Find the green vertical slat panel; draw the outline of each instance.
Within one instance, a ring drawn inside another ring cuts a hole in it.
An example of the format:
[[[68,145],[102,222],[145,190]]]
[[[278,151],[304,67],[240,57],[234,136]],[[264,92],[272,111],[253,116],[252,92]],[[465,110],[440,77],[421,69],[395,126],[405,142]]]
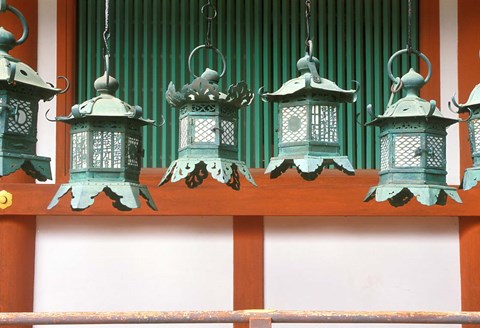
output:
[[[111,62],[112,60],[111,67],[115,69],[112,73],[122,87],[119,92],[123,98],[123,89],[124,71],[122,68],[122,57],[123,51],[121,51],[123,46],[123,37],[125,28],[124,21],[124,8],[123,1],[118,1],[116,2],[111,2],[113,5],[115,14],[113,18],[112,16],[111,23],[112,28],[111,37],[112,41],[111,54]]]
[[[246,44],[246,38],[247,24],[246,19],[244,24],[240,21],[239,17],[245,17],[245,12],[244,3],[240,1],[235,1],[235,19],[236,23],[235,28],[235,42],[236,52],[239,56],[235,62],[235,72],[234,79],[238,80],[241,78],[246,80],[246,74],[244,73],[248,64],[246,59],[251,57],[246,55],[247,51]],[[239,118],[239,137],[238,141],[239,159],[244,159],[249,166],[250,164],[245,154],[246,134],[246,111],[240,111]],[[243,59],[245,55],[245,61]]]
[[[273,0],[272,23],[272,36],[273,40],[272,44],[273,52],[272,64],[273,68],[271,84],[268,85],[268,91],[274,91],[279,89],[282,84],[282,72],[281,68],[282,60],[282,54],[281,49],[282,45],[281,16],[281,2]],[[278,111],[273,104],[267,104],[266,106],[271,113],[272,111],[273,129],[272,133],[273,135],[273,143],[274,149],[272,153],[274,157],[278,155],[278,132],[277,134],[278,126]]]
[[[170,164],[169,148],[168,139],[169,141],[171,121],[172,120],[171,113],[173,109],[163,100],[162,112],[162,116],[166,123],[161,128],[161,151],[162,161],[161,159],[162,166],[166,166]],[[168,49],[170,46],[169,40],[170,38],[169,34],[171,27],[169,18],[170,16],[170,1],[162,1],[162,29],[161,33],[162,37],[162,49]],[[162,51],[162,70],[161,72],[163,89],[161,93],[163,99],[166,90],[173,77],[170,74],[169,68],[171,67],[171,61],[170,52]],[[157,143],[157,149],[159,146]]]
[[[160,76],[160,60],[163,56],[159,53],[161,41],[161,21],[160,17],[161,11],[161,4],[157,1],[153,1],[151,9],[152,11],[152,54],[150,57],[152,61],[152,82],[151,89],[148,89],[149,92],[145,92],[147,98],[148,97],[155,93],[157,96],[151,98],[152,110],[152,114],[151,118],[155,120],[159,124],[163,123],[159,113],[161,110],[163,97],[162,86]],[[159,142],[160,132],[160,128],[154,127],[152,130],[152,137],[153,141],[152,150],[152,166],[155,167],[164,166],[161,159],[161,150],[164,145]]]
[[[354,71],[355,55],[355,46],[354,42],[355,38],[354,15],[355,9],[352,1],[346,1],[346,31],[345,35],[346,43],[346,77],[347,81],[356,80],[361,83],[356,76]],[[347,154],[352,164],[356,167],[357,161],[357,154],[356,150],[357,146],[355,133],[356,127],[356,111],[354,105],[349,104],[347,107],[347,130],[348,135],[345,135],[348,141],[347,148]],[[361,84],[362,89],[363,91],[363,86]]]
[[[365,10],[363,1],[356,1],[355,4],[355,75],[357,80],[365,87],[365,56],[364,30],[364,14]],[[364,110],[365,106],[365,94],[363,91],[357,99],[356,106],[356,119],[359,124],[356,127],[356,144],[365,146],[365,130],[363,127],[365,120]],[[366,164],[363,147],[357,147],[356,151],[357,153],[357,162],[356,160],[357,167],[366,167]]]
[[[289,76],[292,77],[297,76],[298,71],[297,70],[296,64],[299,58],[304,55],[304,51],[300,51],[297,45],[303,45],[304,42],[303,37],[305,33],[302,34],[302,39],[299,39],[300,31],[305,29],[305,18],[303,6],[303,2],[300,2],[300,6],[296,5],[293,1],[289,11],[291,20],[290,29],[291,36],[288,40],[291,42],[288,46],[290,47],[291,59],[289,64],[290,68]]]
[[[392,5],[391,9],[392,15],[392,41],[391,48],[392,54],[405,47],[401,43],[401,38],[400,31],[403,30],[407,31],[406,26],[401,27],[400,25],[401,21],[400,16],[401,15],[400,10],[400,0],[391,0]],[[401,77],[401,59],[397,58],[393,64],[393,73],[395,77]]]
[[[393,53],[391,43],[392,38],[391,35],[391,28],[384,28],[383,31],[383,61],[382,59],[383,67],[383,75],[384,88],[382,89],[383,95],[383,106],[379,104],[375,106],[379,108],[381,114],[383,113],[386,105],[387,105],[390,97],[389,89],[392,83],[388,77],[387,68],[387,63],[389,59]],[[383,26],[391,26],[392,21],[391,16],[391,1],[387,1],[383,3]]]
[[[96,78],[94,62],[97,56],[89,56],[87,55],[87,63],[86,80],[90,82],[86,84],[84,100],[90,98],[93,96],[91,89],[92,89],[91,85]],[[87,33],[89,40],[89,50],[87,53],[96,53],[97,49],[96,48],[97,45],[96,40],[100,33],[96,29],[96,20],[91,19],[91,20],[87,26]],[[95,4],[92,0],[92,2],[87,2],[87,12],[88,18],[92,17],[96,17]]]
[[[171,73],[172,79],[173,77],[177,84],[181,81],[178,74],[180,65],[185,65],[178,58],[184,54],[178,54],[178,41],[180,37],[179,34],[180,29],[179,26],[180,22],[179,17],[179,1],[174,1],[173,4],[170,17],[172,20],[171,39],[171,43],[172,41],[170,52],[172,53],[171,62],[171,66],[173,69]],[[170,155],[172,160],[178,157],[178,111],[176,110],[171,112],[172,116],[171,121],[171,129],[169,138],[170,142]]]
[[[384,86],[383,81],[383,68],[381,63],[383,63],[382,50],[382,31],[383,27],[382,20],[382,7],[379,5],[373,5],[373,39],[374,49],[373,60],[374,68],[373,66],[374,73],[373,82],[374,84],[372,90],[375,96],[372,98],[375,114],[380,115],[380,107],[383,102],[383,96],[384,88],[389,86]],[[375,167],[380,167],[380,147],[377,146],[379,142],[379,128],[370,127],[366,130],[370,129],[374,134],[374,142],[376,142],[374,149],[375,153]],[[370,117],[367,119],[371,120],[374,118]]]
[[[98,78],[101,74],[105,69],[104,60],[104,54],[105,56],[103,33],[98,33],[99,37],[97,39],[97,44],[96,49],[98,49],[98,56],[94,56],[99,59],[95,61],[95,74]],[[96,31],[103,31],[105,22],[105,7],[103,1],[98,1],[96,9],[97,13],[96,14],[97,20]],[[92,92],[97,93],[93,89]]]
[[[312,24],[314,24],[312,27],[312,39],[314,46],[314,50],[315,56],[319,59],[320,63],[319,68],[319,74],[322,76],[327,76],[328,69],[327,60],[328,60],[327,51],[329,48],[327,33],[328,28],[327,21],[327,0],[323,0],[318,2],[317,6],[312,8],[313,12],[318,14],[314,14],[315,18],[318,16],[318,21],[315,19],[312,19]]]
[[[192,80],[187,68],[187,60],[191,49],[205,42],[206,22],[200,11],[206,1],[178,0],[118,0],[111,3],[111,73],[121,82],[118,96],[129,103],[142,105],[146,116],[160,122],[165,118],[166,124],[160,128],[147,128],[145,132],[146,166],[164,167],[177,157],[178,139],[178,112],[166,103],[164,95],[170,80],[179,88]],[[390,83],[386,73],[386,62],[394,52],[406,46],[408,13],[405,0],[312,0],[311,36],[314,44],[314,55],[320,59],[320,74],[332,80],[343,88],[350,88],[350,80],[357,80],[362,83],[357,102],[339,108],[339,132],[344,140],[340,149],[358,169],[374,167],[379,164],[378,130],[357,125],[357,118],[362,123],[371,119],[365,117],[365,105],[372,102],[377,115],[382,113],[388,100]],[[213,0],[219,14],[212,26],[212,41],[227,57],[227,73],[220,83],[222,90],[244,79],[253,91],[264,85],[268,91],[275,91],[286,81],[298,75],[295,62],[304,54],[305,27],[304,2],[287,0],[239,1]],[[96,96],[92,83],[103,73],[104,1],[91,0],[78,2],[78,96],[80,101]],[[263,167],[273,155],[278,143],[276,131],[278,118],[277,105],[263,103],[257,97],[249,108],[241,112],[239,124],[240,159],[246,160],[249,166]],[[193,69],[198,76],[208,65],[219,70],[220,60],[210,51],[200,51],[193,61]],[[403,56],[394,65],[394,74],[399,76],[411,66],[418,69],[418,59],[414,56]],[[418,0],[413,0],[412,42],[415,49],[418,45]]]
[[[336,80],[338,85],[343,88],[349,88],[352,82],[348,80],[348,85],[346,84],[345,75],[346,70],[345,65],[346,58],[345,53],[345,44],[344,40],[345,34],[345,0],[336,0],[333,5],[336,5],[335,11],[339,14],[337,16],[336,33],[335,38],[337,53],[337,63],[334,69],[336,69]],[[338,133],[340,144],[340,153],[345,155],[347,147],[347,137],[346,118],[345,105],[341,104],[337,110],[339,111],[338,129]]]
[[[419,32],[418,29],[418,0],[412,0],[412,44],[414,49],[418,49],[421,51],[418,47]],[[419,71],[419,58],[415,55],[412,59],[412,66],[415,70]]]
[[[407,1],[402,1],[400,4],[400,8],[399,12],[400,16],[400,23],[404,30],[408,30],[408,5]],[[400,74],[403,76],[404,73],[406,73],[410,66],[410,56],[404,54],[398,60],[400,61],[401,65],[401,70]],[[401,49],[406,48],[407,42],[407,34],[409,33],[400,33],[400,45],[399,49]]]
[[[272,27],[273,23],[272,18],[272,0],[264,0],[263,10],[264,14],[263,19],[263,38],[262,42],[263,46],[263,73],[262,86],[266,85],[271,86],[272,64],[272,38],[270,37],[273,33]],[[256,97],[259,105],[259,111],[263,108],[263,130],[257,131],[261,139],[260,142],[264,147],[261,161],[258,166],[263,167],[267,165],[273,153],[273,116],[269,106],[265,106],[259,97]]]
[[[142,87],[136,91],[142,99],[141,100],[141,104],[143,108],[143,112],[145,117],[153,118],[153,113],[154,109],[152,105],[151,93],[150,89],[153,85],[152,74],[154,68],[152,55],[156,53],[152,46],[153,42],[152,33],[153,28],[152,5],[151,0],[142,0],[144,1],[142,12],[143,16],[142,33],[142,53],[138,59],[142,65],[141,83]],[[146,126],[144,129],[144,149],[151,149],[151,151],[145,154],[144,167],[153,167],[154,159],[157,155],[157,150],[153,136],[153,130],[152,126]]]
[[[264,54],[262,50],[264,44],[261,37],[263,28],[262,19],[262,1],[254,1],[254,26],[253,30],[255,34],[254,39],[254,58],[257,58],[254,62],[254,67],[253,82],[251,79],[248,86],[255,92],[259,89],[263,82],[262,74],[263,70],[263,64],[262,57]],[[251,113],[253,110],[252,120],[250,123],[253,127],[253,147],[254,151],[253,156],[254,159],[253,166],[258,167],[263,167],[263,154],[264,146],[268,146],[263,144],[262,127],[264,118],[263,115],[262,103],[259,97],[254,97],[254,99],[251,107],[247,109]]]
[[[254,56],[250,56],[247,54],[253,54],[254,49],[252,39],[254,38],[253,23],[254,23],[253,10],[254,0],[245,0],[245,13],[249,13],[248,14],[245,31],[246,39],[246,46],[245,50],[247,55],[245,63],[246,67],[246,73],[245,77],[246,81],[254,82],[253,81],[252,71],[255,60]],[[248,166],[253,166],[254,164],[253,158],[252,129],[251,120],[252,122],[252,112],[250,107],[250,110],[244,111],[244,115],[241,116],[244,117],[245,133],[244,138],[239,140],[244,142],[241,149],[241,153],[245,154],[245,161]]]
[[[289,27],[290,25],[290,21],[291,15],[282,15],[282,46],[281,50],[282,56],[282,81],[284,82],[291,78],[292,74],[291,76],[289,69],[291,61],[296,60],[295,57],[292,59],[290,55],[290,51],[289,50],[292,45],[284,40],[290,40],[291,36]],[[290,12],[290,0],[282,0],[282,13]]]
[[[375,64],[373,60],[373,54],[374,50],[373,43],[373,12],[374,0],[365,0],[364,5],[364,15],[365,19],[364,23],[365,29],[365,99],[374,99],[374,68]],[[365,135],[365,168],[370,169],[375,167],[375,148],[376,143],[374,129],[363,128]],[[365,107],[360,109],[365,113]]]

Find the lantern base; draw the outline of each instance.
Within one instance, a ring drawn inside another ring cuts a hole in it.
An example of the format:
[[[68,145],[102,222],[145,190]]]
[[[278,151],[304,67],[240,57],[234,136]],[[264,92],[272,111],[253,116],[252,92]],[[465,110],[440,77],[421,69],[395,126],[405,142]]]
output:
[[[195,188],[202,184],[204,179],[208,177],[209,172],[213,178],[221,183],[225,184],[235,190],[240,190],[240,172],[252,185],[257,186],[253,178],[244,162],[219,158],[214,158],[205,160],[184,158],[186,159],[179,159],[171,163],[163,178],[159,184],[161,186],[170,181],[173,183],[185,178],[186,185],[190,188]]]
[[[480,179],[480,167],[473,167],[465,170],[465,171],[461,187],[464,190],[469,190],[476,186],[478,182]]]
[[[146,186],[132,183],[127,183],[123,182],[119,183],[109,182],[89,182],[85,183],[72,183],[62,184],[47,208],[51,209],[57,205],[61,197],[62,197],[71,190],[72,195],[71,204],[71,208],[78,211],[83,210],[91,206],[94,202],[94,198],[100,193],[104,191],[107,196],[114,201],[112,205],[116,208],[122,211],[128,211],[132,209],[139,208],[141,205],[139,197],[140,196],[147,200],[149,207],[156,211],[157,209],[155,204]]]
[[[374,198],[378,202],[382,202],[388,200],[391,205],[395,207],[403,206],[407,203],[414,197],[416,197],[417,201],[426,206],[439,205],[445,205],[449,196],[458,203],[462,203],[462,202],[455,188],[446,186],[436,185],[420,185],[416,186],[398,185],[380,185],[371,188],[364,200],[366,203]]]
[[[277,157],[271,158],[270,162],[267,167],[265,173],[266,174],[270,173],[270,178],[274,179],[281,175],[288,169],[295,167],[304,180],[311,181],[315,180],[321,173],[324,168],[330,165],[334,165],[335,168],[349,175],[354,175],[355,173],[354,169],[349,160],[346,156],[329,157],[307,156],[302,157],[286,158]]]
[[[40,181],[44,181],[52,179],[50,164],[50,158],[32,155],[11,153],[0,152],[0,176],[6,176],[20,169],[22,169],[30,176]]]

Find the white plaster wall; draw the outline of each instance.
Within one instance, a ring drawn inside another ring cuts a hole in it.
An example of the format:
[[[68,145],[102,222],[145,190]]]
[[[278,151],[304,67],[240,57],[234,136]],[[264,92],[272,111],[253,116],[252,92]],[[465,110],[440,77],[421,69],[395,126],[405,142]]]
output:
[[[209,218],[205,217],[147,217],[112,217],[38,217],[37,222],[34,311],[96,311],[232,310],[233,306],[233,262],[232,217]],[[219,328],[231,327],[229,325],[218,325]]]
[[[56,18],[57,0],[39,0],[38,39],[38,74],[46,81],[55,84],[64,82],[57,82],[56,65]],[[54,117],[56,112],[56,97],[52,101],[46,102],[41,101],[39,109],[38,130],[37,154],[51,158],[52,181],[48,181],[45,183],[54,183],[56,166],[55,160],[56,142],[56,123],[49,122],[45,118],[46,111],[50,108],[49,117]],[[64,88],[63,84],[58,88]]]
[[[302,217],[294,218],[270,217],[265,219],[265,308],[289,310],[354,310],[377,311],[414,310],[459,311],[461,307],[459,255],[458,218],[306,218]],[[334,325],[338,328],[348,325]],[[299,325],[286,325],[291,328]],[[362,328],[355,325],[348,327]]]
[[[458,118],[458,115],[451,112],[448,108],[448,103],[454,95],[458,94],[458,34],[457,1],[447,0],[439,0],[440,18],[440,72],[434,72],[434,74],[440,74],[441,82],[440,86],[441,92],[441,97],[439,107],[445,117]],[[446,152],[447,160],[447,184],[459,185],[464,172],[460,172],[459,132],[459,124],[454,124],[447,129],[447,148]]]

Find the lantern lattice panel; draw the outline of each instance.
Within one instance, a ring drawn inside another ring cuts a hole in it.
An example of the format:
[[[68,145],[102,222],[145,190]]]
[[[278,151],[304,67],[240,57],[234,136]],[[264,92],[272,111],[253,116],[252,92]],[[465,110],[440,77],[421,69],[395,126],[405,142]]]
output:
[[[130,136],[128,137],[127,138],[127,165],[138,168],[140,166],[138,150],[140,143],[140,139],[136,138]]]
[[[122,136],[120,132],[93,131],[93,150],[92,163],[93,167],[100,168],[122,168]]]
[[[190,120],[186,117],[180,120],[180,134],[179,147],[180,149],[185,147],[187,146],[188,134],[188,120]]]
[[[427,148],[429,151],[427,158],[427,166],[431,167],[440,168],[445,167],[445,160],[443,150],[445,147],[445,141],[443,137],[437,136],[427,136]]]
[[[307,137],[307,125],[308,121],[307,116],[307,110],[305,106],[293,106],[291,107],[284,107],[282,110],[282,129],[281,142],[286,143],[291,142],[295,142],[306,141]]]
[[[80,132],[76,133],[73,133],[71,137],[72,137],[72,158],[71,165],[72,169],[83,169],[87,168],[87,132]]]
[[[203,119],[197,118],[199,119],[194,119],[195,129],[195,135],[194,139],[196,143],[214,143],[216,139],[215,131],[216,123],[215,119]]]
[[[236,145],[235,134],[235,123],[231,121],[226,120],[222,120],[221,122],[222,136],[222,144],[234,146]]]
[[[421,164],[421,156],[416,155],[416,151],[421,147],[421,136],[395,136],[395,167],[419,167]]]
[[[17,99],[10,99],[10,105],[12,109],[16,111],[16,114],[9,116],[8,123],[8,132],[12,133],[16,133],[24,135],[28,135],[31,129],[33,120],[33,113],[30,107],[31,103],[28,101]]]
[[[480,119],[473,119],[470,123],[473,128],[473,133],[474,134],[470,133],[470,138],[472,145],[472,150],[475,152],[479,152],[480,150]]]
[[[390,142],[390,138],[389,140],[388,136],[384,136],[385,137],[382,137],[380,143],[381,141],[381,170],[386,170],[390,168],[389,161],[389,156]]]
[[[312,106],[312,140],[317,141],[330,142],[334,143],[338,142],[337,129],[337,110],[335,106]]]

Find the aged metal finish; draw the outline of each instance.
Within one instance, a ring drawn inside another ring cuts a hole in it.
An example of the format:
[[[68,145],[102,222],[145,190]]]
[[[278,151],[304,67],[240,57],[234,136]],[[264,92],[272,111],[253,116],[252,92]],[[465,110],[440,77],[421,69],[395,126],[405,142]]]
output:
[[[23,27],[23,33],[18,41],[11,33],[0,26],[0,176],[6,176],[22,168],[29,175],[41,181],[51,179],[50,158],[38,156],[36,154],[37,128],[38,104],[40,100],[47,101],[62,91],[46,83],[31,67],[11,56],[8,52],[18,45],[20,45],[27,39],[29,32],[26,20],[20,11],[4,2],[4,6],[0,12],[10,11],[18,17]]]
[[[336,168],[350,175],[354,175],[354,169],[347,156],[340,155],[340,143],[338,130],[339,112],[339,103],[355,103],[357,90],[343,90],[333,82],[319,76],[318,71],[319,63],[318,59],[312,56],[312,42],[310,38],[310,1],[306,1],[306,24],[307,38],[305,44],[307,54],[297,62],[297,68],[302,76],[286,81],[280,89],[272,93],[259,93],[265,101],[279,103],[278,119],[279,123],[278,136],[279,142],[278,149],[279,153],[277,157],[272,157],[264,173],[270,173],[270,178],[276,178],[294,166],[305,180],[313,180],[322,172],[323,168],[332,165]]]
[[[467,168],[464,173],[461,188],[465,190],[469,190],[476,186],[480,178],[480,83],[474,88],[465,104],[458,104],[454,97],[452,97],[452,102],[454,106],[458,108],[458,113],[469,113],[468,124],[469,136],[473,163],[473,167]]]
[[[245,82],[240,82],[235,85],[230,86],[227,93],[220,92],[218,84],[220,79],[225,74],[226,62],[222,53],[211,44],[209,33],[212,19],[216,17],[216,10],[210,2],[201,8],[208,22],[208,29],[205,45],[198,46],[191,53],[188,60],[188,67],[191,73],[195,78],[193,82],[184,86],[180,91],[176,92],[174,84],[170,82],[166,95],[167,102],[172,106],[180,109],[179,124],[179,158],[171,163],[160,183],[161,186],[170,181],[174,183],[184,178],[188,188],[194,188],[200,185],[210,173],[214,179],[236,190],[240,190],[240,174],[246,177],[248,181],[256,185],[247,167],[243,161],[239,161],[238,140],[238,109],[248,106],[252,101],[254,96]],[[193,73],[191,62],[193,55],[201,49],[211,50],[216,52],[222,59],[223,67],[221,74],[214,70],[207,68],[199,78]],[[213,10],[213,14],[206,13],[209,8]]]
[[[419,97],[420,90],[428,81],[431,75],[431,66],[428,58],[416,50],[410,49],[403,49],[394,54],[388,62],[388,74],[394,84],[392,96],[384,114],[377,117],[373,114],[371,104],[367,109],[375,119],[367,124],[380,127],[380,141],[381,157],[380,180],[379,185],[371,188],[366,197],[365,202],[374,198],[379,202],[387,200],[394,206],[402,206],[415,196],[421,204],[429,206],[437,204],[444,205],[448,196],[461,204],[461,200],[455,188],[446,185],[446,127],[458,122],[458,120],[443,117],[434,100],[429,102]],[[392,62],[397,56],[411,52],[426,61],[429,71],[426,79],[412,69],[400,79],[393,76],[391,68]],[[404,88],[405,96],[392,105],[394,94]]]
[[[322,172],[323,168],[332,164],[338,169],[348,174],[354,174],[354,170],[347,156],[339,155],[338,114],[338,105],[342,102],[355,102],[357,90],[343,90],[334,83],[324,78],[320,78],[316,72],[318,65],[318,59],[307,54],[296,63],[298,69],[302,75],[297,78],[287,81],[278,91],[271,93],[264,93],[260,96],[267,101],[279,102],[279,157],[273,157],[267,167],[265,173],[270,173],[271,179],[279,176],[291,167],[296,167],[303,178],[307,180],[313,180]]]
[[[112,77],[107,78],[106,74],[95,81],[95,88],[101,95],[72,107],[72,113],[66,117],[57,117],[56,120],[70,125],[71,145],[71,156],[70,179],[69,184],[62,184],[48,207],[50,209],[57,205],[61,197],[71,190],[72,194],[71,207],[76,210],[82,210],[92,205],[96,196],[103,191],[114,201],[113,206],[121,210],[128,210],[140,207],[139,195],[147,200],[150,207],[156,211],[156,207],[146,186],[138,184],[143,154],[142,143],[142,127],[148,124],[153,124],[153,121],[142,118],[142,108],[138,106],[132,106],[122,101],[114,96],[119,86],[117,81]]]
[[[240,190],[240,173],[246,177],[248,181],[255,185],[252,177],[244,162],[238,160],[238,109],[250,105],[254,95],[243,81],[231,86],[226,94],[218,90],[218,82],[221,76],[215,71],[207,69],[202,75],[194,80],[191,84],[184,86],[180,92],[175,91],[175,86],[171,82],[166,93],[167,100],[172,107],[180,108],[180,132],[179,159],[172,162],[160,183],[161,186],[169,181],[174,182],[184,179],[188,187],[194,188],[201,184],[209,172],[214,179],[229,186],[235,190]]]
[[[244,311],[212,311],[144,312],[71,312],[49,313],[0,313],[0,325],[41,325],[80,324],[168,324],[191,323],[258,323],[255,319],[260,319],[266,324],[270,319],[272,323],[325,323],[386,324],[480,324],[480,312],[382,312],[301,311],[250,310]]]
[[[142,127],[154,123],[154,121],[142,118],[142,108],[138,106],[132,106],[114,96],[119,87],[118,81],[109,75],[109,64],[110,53],[108,44],[109,34],[109,1],[105,0],[105,30],[103,34],[105,45],[105,73],[95,81],[94,86],[96,90],[100,95],[94,98],[73,106],[71,114],[65,117],[56,117],[56,121],[65,123],[70,125],[71,147],[70,180],[68,184],[62,184],[47,209],[55,207],[63,196],[71,190],[72,197],[70,206],[75,210],[84,210],[93,204],[96,196],[103,191],[113,202],[113,207],[124,211],[141,207],[140,196],[146,199],[148,205],[156,211],[156,206],[146,186],[138,184],[143,154]]]
[[[5,209],[10,207],[13,203],[13,199],[12,194],[8,192],[5,190],[1,190],[0,193],[0,209],[4,210]]]

